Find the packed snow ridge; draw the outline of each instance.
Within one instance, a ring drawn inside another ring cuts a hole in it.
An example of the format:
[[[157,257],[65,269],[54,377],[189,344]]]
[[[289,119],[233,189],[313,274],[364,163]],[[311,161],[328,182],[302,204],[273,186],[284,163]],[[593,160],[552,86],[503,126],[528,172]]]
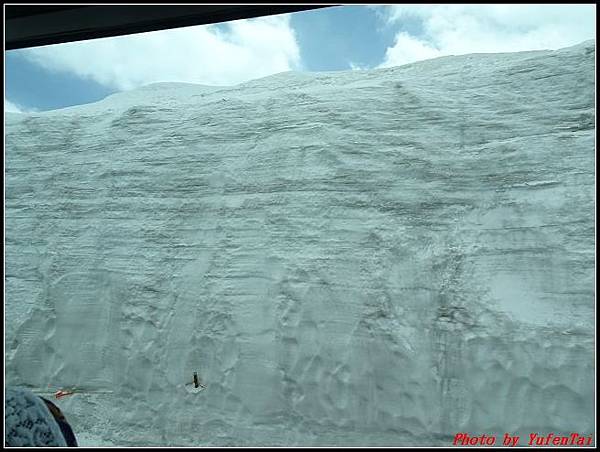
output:
[[[161,84],[115,95],[96,104],[43,113],[6,115],[6,374],[7,384],[22,385],[38,391],[75,386],[86,391],[57,401],[85,444],[200,446],[375,446],[450,445],[456,433],[503,435],[594,433],[595,43],[587,42],[562,50],[446,57],[388,69],[334,73],[285,73],[232,87]],[[207,389],[189,390],[194,371]]]

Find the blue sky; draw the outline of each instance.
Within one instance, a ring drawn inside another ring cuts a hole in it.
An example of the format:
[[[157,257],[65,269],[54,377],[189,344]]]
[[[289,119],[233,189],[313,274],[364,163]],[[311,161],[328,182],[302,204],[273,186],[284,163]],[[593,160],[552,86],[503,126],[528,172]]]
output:
[[[312,71],[362,70],[400,65],[440,56],[482,52],[500,52],[562,48],[595,38],[595,5],[391,5],[387,6],[341,6],[214,25],[185,28],[5,52],[5,111],[43,111],[97,101],[113,93],[161,81],[174,81],[215,85],[231,85],[289,70]]]

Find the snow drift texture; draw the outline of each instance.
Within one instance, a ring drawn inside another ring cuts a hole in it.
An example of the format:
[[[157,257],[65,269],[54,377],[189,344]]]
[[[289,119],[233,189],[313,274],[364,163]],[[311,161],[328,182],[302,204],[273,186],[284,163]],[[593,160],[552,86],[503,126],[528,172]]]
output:
[[[84,444],[155,445],[405,445],[447,444],[454,433],[593,433],[594,421],[594,162],[595,156],[594,41],[562,50],[446,57],[389,69],[338,73],[284,73],[229,88],[166,83],[112,96],[96,104],[43,113],[7,115],[6,140],[6,370],[8,383],[43,389],[76,385],[91,392],[58,401]],[[208,388],[196,395],[185,390],[195,370]]]

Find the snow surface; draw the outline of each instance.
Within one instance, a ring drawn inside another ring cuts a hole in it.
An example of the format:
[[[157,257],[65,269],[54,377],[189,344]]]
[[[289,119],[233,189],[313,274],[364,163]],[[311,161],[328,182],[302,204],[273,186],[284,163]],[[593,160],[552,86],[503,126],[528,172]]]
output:
[[[41,389],[75,385],[91,391],[57,400],[84,445],[277,446],[370,446],[447,445],[457,431],[475,434],[590,433],[594,432],[595,43],[590,41],[562,50],[444,57],[389,69],[335,73],[283,73],[229,88],[163,83],[108,97],[101,102],[44,113],[6,114],[6,383]],[[195,370],[207,388],[196,394],[185,389]]]

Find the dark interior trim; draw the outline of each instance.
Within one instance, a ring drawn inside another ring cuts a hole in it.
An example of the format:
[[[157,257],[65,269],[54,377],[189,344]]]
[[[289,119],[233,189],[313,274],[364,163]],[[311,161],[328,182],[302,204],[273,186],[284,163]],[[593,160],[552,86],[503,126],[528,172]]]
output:
[[[256,17],[302,11],[332,6],[336,5],[272,5],[112,5],[90,6],[71,6],[5,5],[4,13],[5,21],[5,50],[11,50],[99,38],[110,37],[189,26],[209,24]]]

